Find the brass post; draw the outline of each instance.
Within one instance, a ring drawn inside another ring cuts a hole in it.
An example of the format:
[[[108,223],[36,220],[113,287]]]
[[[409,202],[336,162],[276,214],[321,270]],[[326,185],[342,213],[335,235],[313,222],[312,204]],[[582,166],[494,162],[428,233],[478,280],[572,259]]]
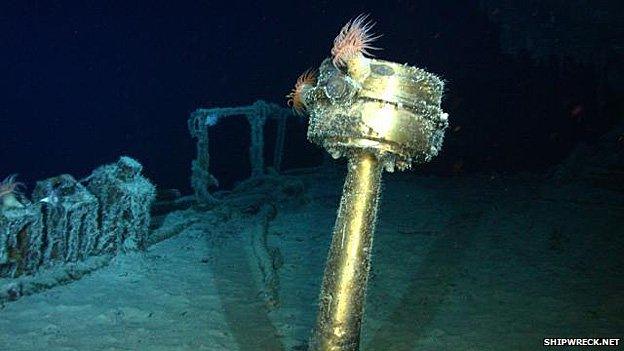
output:
[[[307,72],[298,82],[290,96],[310,114],[308,139],[327,150],[333,158],[347,157],[349,161],[348,170],[323,279],[316,327],[310,341],[310,351],[355,351],[359,349],[360,335],[377,210],[382,172],[408,169],[414,164],[427,162],[437,155],[441,148],[445,130],[448,126],[448,116],[440,107],[444,83],[440,78],[419,68],[378,59],[374,59],[358,54],[346,61],[346,66],[337,67],[332,60],[326,59],[319,67],[317,79],[311,80]]]
[[[378,204],[382,169],[381,164],[375,155],[364,152],[358,152],[353,154],[349,160],[349,166],[338,214],[333,233],[333,237],[326,265],[320,298],[320,309],[317,319],[317,328],[314,333],[311,344],[312,350],[358,350],[358,345],[371,255],[373,234]]]

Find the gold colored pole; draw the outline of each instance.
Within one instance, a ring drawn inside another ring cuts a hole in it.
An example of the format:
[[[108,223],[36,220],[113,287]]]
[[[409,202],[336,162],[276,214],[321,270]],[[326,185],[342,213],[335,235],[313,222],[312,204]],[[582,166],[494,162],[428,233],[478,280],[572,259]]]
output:
[[[310,350],[327,351],[338,351],[358,350],[359,346],[361,323],[363,317],[365,297],[372,247],[372,241],[379,199],[382,167],[381,163],[375,155],[364,151],[355,151],[350,158],[348,170],[338,214],[333,233],[333,237],[326,265],[320,298],[319,311],[316,327],[310,345]]]
[[[440,107],[444,84],[440,78],[420,68],[364,56],[364,51],[340,57],[344,51],[342,45],[350,45],[354,35],[366,43],[374,38],[363,34],[373,25],[365,22],[366,17],[360,16],[346,24],[334,42],[333,57],[322,62],[316,78],[309,72],[302,74],[288,98],[297,111],[306,111],[310,116],[307,136],[310,141],[326,149],[334,158],[345,157],[349,159],[348,171],[323,278],[316,325],[310,340],[309,351],[355,351],[359,349],[360,333],[364,311],[365,297],[379,197],[382,171],[407,170],[413,165],[430,161],[441,149],[445,131],[448,126],[448,116]]]

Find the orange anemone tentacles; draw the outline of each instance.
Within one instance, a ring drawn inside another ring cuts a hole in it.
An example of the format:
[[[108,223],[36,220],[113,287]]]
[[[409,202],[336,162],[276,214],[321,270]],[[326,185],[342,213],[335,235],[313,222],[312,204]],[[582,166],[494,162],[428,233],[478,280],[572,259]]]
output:
[[[332,62],[337,67],[345,66],[349,60],[358,55],[362,55],[373,56],[368,50],[380,50],[370,44],[382,35],[376,35],[370,32],[376,23],[367,21],[368,15],[361,14],[344,25],[334,40],[334,44],[331,53],[333,58]]]
[[[291,92],[287,95],[288,101],[287,102],[288,106],[292,107],[295,112],[300,115],[305,111],[305,106],[303,102],[302,92],[305,85],[315,85],[316,83],[315,71],[311,69],[308,69],[299,76],[295,85]]]

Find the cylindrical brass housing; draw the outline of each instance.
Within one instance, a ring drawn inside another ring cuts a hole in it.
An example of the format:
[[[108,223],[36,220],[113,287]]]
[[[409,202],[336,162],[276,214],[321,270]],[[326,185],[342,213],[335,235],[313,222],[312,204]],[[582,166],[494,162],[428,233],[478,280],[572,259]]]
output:
[[[448,124],[447,115],[440,107],[444,83],[438,77],[419,68],[381,60],[361,57],[350,63],[348,74],[339,70],[328,60],[324,61],[319,70],[319,76],[317,86],[305,90],[305,103],[310,115],[310,125],[308,131],[308,137],[311,141],[324,147],[335,157],[348,157],[348,153],[354,148],[367,150],[380,156],[393,156],[384,158],[384,168],[389,170],[410,168],[412,164],[425,162],[437,155],[442,143],[444,132]]]

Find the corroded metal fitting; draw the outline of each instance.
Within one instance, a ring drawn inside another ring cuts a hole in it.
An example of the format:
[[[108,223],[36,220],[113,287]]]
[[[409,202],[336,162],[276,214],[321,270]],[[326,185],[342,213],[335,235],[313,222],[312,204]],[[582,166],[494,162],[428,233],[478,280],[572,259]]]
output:
[[[440,151],[445,130],[448,126],[448,116],[440,107],[444,84],[440,78],[419,68],[365,57],[369,50],[376,49],[370,44],[376,37],[369,32],[373,24],[366,22],[367,15],[361,15],[346,24],[335,39],[331,59],[326,59],[320,66],[318,79],[314,80],[309,71],[300,77],[289,97],[296,111],[306,110],[310,116],[308,139],[326,149],[334,158],[347,157],[349,161],[345,183],[326,264],[319,300],[319,309],[316,325],[311,337],[309,347],[313,351],[358,351],[360,342],[360,333],[364,312],[365,298],[379,198],[382,171],[406,170],[414,164],[428,161]]]
[[[303,101],[310,115],[310,125],[308,131],[308,139],[326,149],[334,158],[345,157],[355,148],[367,150],[375,154],[384,164],[384,168],[388,171],[409,169],[412,164],[426,162],[438,154],[441,148],[445,130],[448,125],[448,116],[440,107],[443,90],[443,81],[435,75],[418,68],[377,59],[366,58],[360,55],[347,63],[344,72],[333,65],[330,59],[326,59],[320,66],[317,84],[303,88]]]

